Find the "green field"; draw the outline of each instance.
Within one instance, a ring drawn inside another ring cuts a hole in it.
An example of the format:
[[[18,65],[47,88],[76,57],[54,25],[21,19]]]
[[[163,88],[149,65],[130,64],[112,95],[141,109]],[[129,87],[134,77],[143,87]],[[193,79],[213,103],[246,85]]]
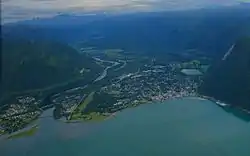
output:
[[[72,114],[70,121],[71,120],[77,120],[82,118],[83,117],[82,113],[88,104],[93,100],[95,92],[91,92],[88,96],[75,110]]]
[[[76,109],[73,113],[70,120],[73,121],[73,120],[82,121],[101,121],[107,118],[109,116],[105,115],[104,115],[98,112],[92,112],[84,114],[82,114],[82,113],[87,106],[89,104],[93,101],[95,93],[96,92],[91,92],[88,96]]]
[[[0,136],[6,133],[5,132],[4,130],[0,130]]]
[[[104,50],[106,51],[104,52],[107,57],[117,59],[122,59],[125,57],[120,53],[124,51],[125,50],[120,49],[106,49],[108,50]]]
[[[85,118],[92,121],[100,121],[105,120],[108,116],[103,115],[97,112],[91,112],[91,113],[84,115],[88,118]]]
[[[36,125],[27,130],[19,132],[20,133],[13,134],[7,137],[7,139],[15,139],[19,138],[32,136],[37,132],[38,128],[38,126]]]

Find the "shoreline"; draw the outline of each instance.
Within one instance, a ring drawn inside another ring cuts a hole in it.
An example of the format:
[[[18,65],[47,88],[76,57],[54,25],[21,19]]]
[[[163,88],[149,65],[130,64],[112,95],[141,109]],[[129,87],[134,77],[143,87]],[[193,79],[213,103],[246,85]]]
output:
[[[216,104],[221,107],[225,107],[230,106],[232,105],[223,102],[212,97],[200,95],[197,95],[198,99],[203,100],[208,100],[215,103]]]
[[[161,102],[161,103],[166,101],[178,99],[188,98],[189,99],[205,100],[207,100],[213,102],[215,104],[220,107],[224,109],[230,107],[230,108],[234,107],[234,106],[230,104],[226,103],[223,102],[212,97],[200,95],[195,95],[197,96],[189,96],[175,97],[163,100],[156,101],[158,100],[152,101],[154,102]],[[238,108],[241,111],[247,114],[248,115],[250,115],[250,110],[240,107],[236,107],[234,108]]]
[[[186,99],[203,100],[207,100],[212,102],[223,109],[229,107],[233,107],[232,105],[224,103],[211,97],[199,95],[194,95],[196,96],[184,96],[168,98],[163,100],[156,100],[148,101],[144,103],[139,103],[141,104],[136,105],[136,107],[140,106],[144,104],[162,103],[173,100],[183,99],[188,98]],[[100,122],[114,118],[116,118],[117,113],[121,112],[122,110],[126,110],[127,108],[124,108],[124,109],[111,113],[106,113],[98,115],[99,117],[96,118],[96,117],[88,119],[76,120],[58,120],[65,123],[67,124],[70,123],[74,123],[93,122]],[[28,126],[13,133],[8,134],[4,134],[0,135],[0,138],[7,136],[8,137],[12,135],[14,135],[27,131],[32,128],[38,126],[38,125],[36,122],[37,118],[36,120],[32,121]],[[238,107],[240,111],[242,111],[247,114],[250,115],[250,111],[246,109]],[[128,108],[133,108],[134,107],[130,107]],[[88,115],[91,116],[91,115],[92,114]],[[38,120],[40,118],[39,116]]]
[[[92,119],[94,118],[87,120],[88,119],[76,120],[65,120],[67,121],[59,120],[60,121],[61,121],[67,124],[68,123],[75,123],[90,122],[99,122],[111,119],[111,118],[115,118],[116,117],[116,113],[119,112],[119,111],[112,113],[111,113],[108,115],[99,115],[104,118],[98,119]]]
[[[36,131],[38,130],[39,126],[38,124],[33,124],[35,125],[31,125],[25,128],[20,130],[13,133],[7,134],[2,136],[4,137],[4,138],[9,140],[10,139],[16,139],[26,137],[35,135]]]
[[[212,97],[204,96],[199,95],[198,98],[201,99],[209,100],[209,101],[213,102],[220,107],[224,108],[228,107],[232,107],[230,108],[234,107],[232,104],[225,103]],[[250,110],[248,110],[244,108],[235,106],[236,109],[237,108],[243,112],[249,115],[250,115]]]

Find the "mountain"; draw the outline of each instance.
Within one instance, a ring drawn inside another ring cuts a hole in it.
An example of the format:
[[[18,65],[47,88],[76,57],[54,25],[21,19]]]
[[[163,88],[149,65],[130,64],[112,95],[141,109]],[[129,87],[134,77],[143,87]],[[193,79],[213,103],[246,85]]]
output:
[[[121,48],[133,52],[140,52],[154,55],[160,53],[160,54],[168,52],[181,52],[188,49],[196,49],[196,50],[219,56],[224,55],[219,52],[224,52],[236,39],[245,34],[250,34],[249,30],[250,24],[250,7],[244,6],[239,7],[230,7],[210,9],[190,10],[186,11],[146,12],[115,15],[99,15],[85,16],[63,15],[48,19],[41,19],[26,21],[4,25],[2,32],[4,36],[13,36],[22,38],[26,38],[50,40],[56,40],[60,42],[68,43],[73,45],[82,43],[82,46],[93,46],[101,48]]]
[[[233,45],[225,55],[223,59],[209,69],[206,75],[203,83],[200,88],[200,93],[204,95],[210,96],[214,98],[236,106],[245,108],[250,110],[250,38],[241,38]]]
[[[101,68],[90,58],[84,55],[77,52],[76,50],[69,46],[61,43],[48,41],[34,40],[3,39],[2,42],[2,84],[0,88],[2,92],[17,92],[36,89],[41,89],[53,85],[68,82],[68,81],[80,78],[88,79],[92,78],[100,72]],[[84,68],[91,72],[82,73],[79,72]]]

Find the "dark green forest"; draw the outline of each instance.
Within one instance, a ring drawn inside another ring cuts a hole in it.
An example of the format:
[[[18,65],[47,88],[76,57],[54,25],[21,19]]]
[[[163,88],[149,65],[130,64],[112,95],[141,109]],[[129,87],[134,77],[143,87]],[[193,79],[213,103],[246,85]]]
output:
[[[89,79],[98,74],[102,70],[101,67],[96,64],[92,58],[88,57],[83,54],[79,54],[76,50],[71,47],[67,45],[55,42],[46,41],[30,40],[12,40],[6,39],[2,41],[2,82],[1,91],[5,93],[8,92],[19,92],[28,90],[39,89],[62,83],[79,79]],[[83,68],[85,69],[83,73],[80,72]]]
[[[224,60],[219,61],[213,66],[209,69],[204,79],[204,81],[200,89],[200,93],[210,96],[222,101],[234,105],[232,106],[242,107],[250,110],[250,38],[242,38],[237,41],[230,55]]]

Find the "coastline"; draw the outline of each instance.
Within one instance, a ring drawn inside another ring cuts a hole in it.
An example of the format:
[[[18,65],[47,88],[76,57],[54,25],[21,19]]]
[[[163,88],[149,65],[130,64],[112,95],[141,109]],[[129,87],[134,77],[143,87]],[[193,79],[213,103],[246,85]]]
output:
[[[64,122],[67,123],[75,123],[90,122],[99,122],[103,121],[116,117],[116,113],[120,111],[118,111],[113,113],[107,114],[103,114],[97,115],[89,114],[88,116],[92,118],[86,119],[70,120],[65,120],[67,121],[59,120]]]
[[[198,97],[199,99],[208,100],[215,103],[216,104],[221,107],[225,107],[230,106],[232,105],[223,102],[212,97],[200,95],[198,95]]]
[[[215,103],[216,104],[220,107],[224,108],[233,107],[234,107],[233,105],[226,103],[223,102],[212,97],[199,95],[198,98],[199,99],[208,100]],[[238,107],[236,105],[236,109],[237,108],[247,114],[250,115],[250,110],[244,109],[246,108]]]
[[[186,98],[188,99],[201,100],[206,100],[210,101],[214,103],[218,106],[224,109],[233,107],[232,105],[224,103],[211,97],[199,95],[194,95],[196,96],[184,96],[178,97],[168,98],[164,100],[157,100],[149,101],[135,105],[135,107],[145,104],[162,103],[167,101]],[[121,112],[123,110],[128,109],[127,108],[111,113],[98,114],[96,113],[88,114],[88,115],[90,118],[79,120],[58,120],[67,124],[70,123],[74,123],[93,122],[100,122],[114,118],[116,118],[117,113]],[[13,136],[14,136],[13,138],[20,138],[30,136],[32,136],[28,134],[31,134],[34,135],[39,125],[35,122],[36,120],[33,121],[33,122],[28,125],[28,126],[13,133],[0,135],[0,140],[1,138],[12,139],[12,135]],[[239,108],[240,111],[242,111],[247,114],[250,115],[250,111],[242,108]],[[34,131],[31,129],[36,129],[33,134],[33,132]],[[134,108],[132,107],[127,107],[130,108]],[[31,133],[28,132],[31,131],[32,131]],[[18,137],[14,137],[16,136],[18,136]]]
[[[6,135],[2,135],[6,137],[3,138],[10,140],[8,139],[16,139],[26,137],[35,135],[35,134],[37,131],[39,127],[38,124],[33,124],[35,125],[31,125],[13,133],[8,134]]]

